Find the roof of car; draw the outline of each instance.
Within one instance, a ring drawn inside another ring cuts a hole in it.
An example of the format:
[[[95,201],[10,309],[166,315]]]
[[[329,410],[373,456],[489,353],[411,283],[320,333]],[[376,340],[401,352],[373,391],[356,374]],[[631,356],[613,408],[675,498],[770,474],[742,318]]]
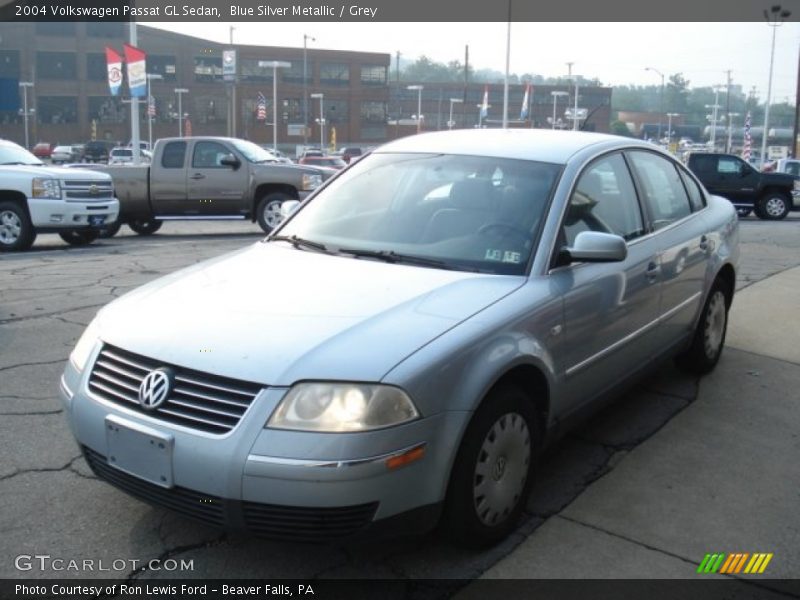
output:
[[[634,139],[595,133],[538,129],[466,129],[413,135],[390,142],[378,148],[375,152],[402,152],[454,154],[498,157],[530,160],[563,164],[575,153],[589,146],[598,144],[638,146],[652,148],[652,145]]]

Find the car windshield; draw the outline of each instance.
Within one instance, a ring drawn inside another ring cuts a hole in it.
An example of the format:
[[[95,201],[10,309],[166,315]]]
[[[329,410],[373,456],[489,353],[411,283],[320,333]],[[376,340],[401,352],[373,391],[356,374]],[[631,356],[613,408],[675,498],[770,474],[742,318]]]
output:
[[[244,157],[248,161],[253,163],[266,162],[272,162],[276,160],[275,156],[270,152],[255,144],[244,140],[236,140],[231,143]]]
[[[280,230],[279,237],[320,243],[329,251],[392,262],[418,264],[427,259],[429,266],[503,274],[524,275],[561,165],[500,158],[456,155],[380,153],[370,155],[346,171],[316,196]]]
[[[35,165],[39,166],[43,164],[36,156],[24,149],[15,145],[0,145],[0,165]]]

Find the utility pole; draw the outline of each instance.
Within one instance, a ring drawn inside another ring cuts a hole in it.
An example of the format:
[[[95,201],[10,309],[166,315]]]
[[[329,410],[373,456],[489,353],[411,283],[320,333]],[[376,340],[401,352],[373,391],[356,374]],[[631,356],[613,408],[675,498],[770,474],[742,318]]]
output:
[[[139,165],[141,161],[140,146],[140,135],[139,106],[138,97],[131,96],[131,130],[133,162],[135,165]],[[136,22],[132,19],[129,25],[129,42],[131,46],[136,47],[138,43],[137,36]]]
[[[726,105],[726,122],[728,129],[728,139],[727,139],[725,152],[730,154],[731,139],[732,135],[731,132],[731,119],[730,104],[731,82],[732,84],[731,76],[732,70],[728,69],[730,70],[725,71],[727,75]]]
[[[466,107],[467,97],[468,82],[469,72],[469,45],[465,45],[465,55],[464,78],[464,84],[462,104],[463,107]],[[466,126],[465,119],[466,111],[462,107],[462,127]]]
[[[237,137],[236,134],[237,130],[236,123],[236,76],[235,73],[231,85],[231,137]],[[236,27],[230,26],[229,29],[229,40],[231,48],[233,49],[233,33]]]
[[[795,114],[794,133],[792,148],[792,157],[797,158],[800,153],[800,52],[798,55],[798,74],[795,105],[796,104]]]
[[[397,96],[397,102],[398,110],[396,119],[395,124],[395,138],[399,138],[399,121],[402,115],[402,99],[400,85],[400,62],[401,52],[397,50],[396,55],[396,74]]]

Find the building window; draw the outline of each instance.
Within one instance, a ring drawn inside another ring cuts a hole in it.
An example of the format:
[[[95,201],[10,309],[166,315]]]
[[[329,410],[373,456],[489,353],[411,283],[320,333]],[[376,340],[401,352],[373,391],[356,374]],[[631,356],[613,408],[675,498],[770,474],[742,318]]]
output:
[[[298,61],[290,61],[290,67],[281,70],[282,72],[282,79],[284,82],[303,83],[303,75],[304,63],[303,59]],[[307,61],[306,72],[306,81],[307,83],[311,82],[311,77],[313,70],[313,66],[312,61]]]
[[[39,124],[54,124],[77,123],[77,96],[38,96],[36,104],[36,112]]]
[[[283,100],[283,119],[291,123],[302,123],[302,104],[300,98],[289,98]]]
[[[0,77],[5,78],[19,78],[20,74],[20,55],[18,50],[0,50]]]
[[[167,55],[153,55],[147,55],[146,62],[147,72],[149,73],[161,75],[164,81],[176,81],[176,60],[175,56]]]
[[[105,54],[90,53],[86,55],[86,75],[88,80],[93,81],[107,81],[107,64]]]
[[[273,67],[260,67],[258,64],[262,59],[242,58],[240,61],[240,78],[242,81],[263,82],[272,82],[273,71]]]
[[[218,57],[210,56],[204,57],[194,57],[194,75],[196,81],[222,81],[222,60],[221,56]]]
[[[348,64],[344,63],[321,63],[320,68],[320,83],[328,85],[349,85],[350,75],[350,68]]]
[[[383,65],[361,65],[361,83],[364,85],[385,85],[387,80],[387,67]]]
[[[205,124],[221,122],[225,122],[227,118],[227,99],[223,96],[199,96],[193,98],[194,102],[194,109],[191,114],[192,121]],[[184,101],[184,108],[186,104]]]
[[[126,122],[129,109],[121,103],[120,98],[105,96],[90,96],[88,99],[88,117],[89,121],[94,120],[101,124],[122,124]]]
[[[337,125],[349,122],[349,105],[347,100],[329,100],[325,97],[324,104],[324,109],[326,121],[328,125]],[[316,114],[314,115],[318,116],[318,112],[313,114]]]
[[[76,54],[69,52],[36,52],[36,72],[38,77],[44,79],[69,79],[73,80],[77,79]]]
[[[362,125],[360,131],[362,140],[384,140],[386,137],[386,125]]]
[[[365,123],[375,124],[379,123],[384,124],[387,122],[387,106],[385,102],[377,101],[363,101],[361,104],[361,121]]]
[[[125,38],[125,31],[124,27],[127,23],[119,22],[96,22],[90,21],[86,23],[86,34],[91,37],[112,38],[122,39]]]
[[[76,31],[75,22],[46,22],[36,22],[35,31],[38,35],[58,36],[69,37],[75,37]]]

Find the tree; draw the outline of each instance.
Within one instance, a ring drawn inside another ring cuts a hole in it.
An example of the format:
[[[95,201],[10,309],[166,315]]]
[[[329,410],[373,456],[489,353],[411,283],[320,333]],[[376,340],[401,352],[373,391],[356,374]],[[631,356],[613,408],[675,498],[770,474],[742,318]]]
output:
[[[686,114],[688,107],[689,85],[689,80],[685,79],[681,73],[675,73],[669,77],[665,92],[665,111],[682,114]]]
[[[611,122],[610,129],[610,133],[616,135],[628,137],[633,137],[632,133],[624,122],[618,120]]]

